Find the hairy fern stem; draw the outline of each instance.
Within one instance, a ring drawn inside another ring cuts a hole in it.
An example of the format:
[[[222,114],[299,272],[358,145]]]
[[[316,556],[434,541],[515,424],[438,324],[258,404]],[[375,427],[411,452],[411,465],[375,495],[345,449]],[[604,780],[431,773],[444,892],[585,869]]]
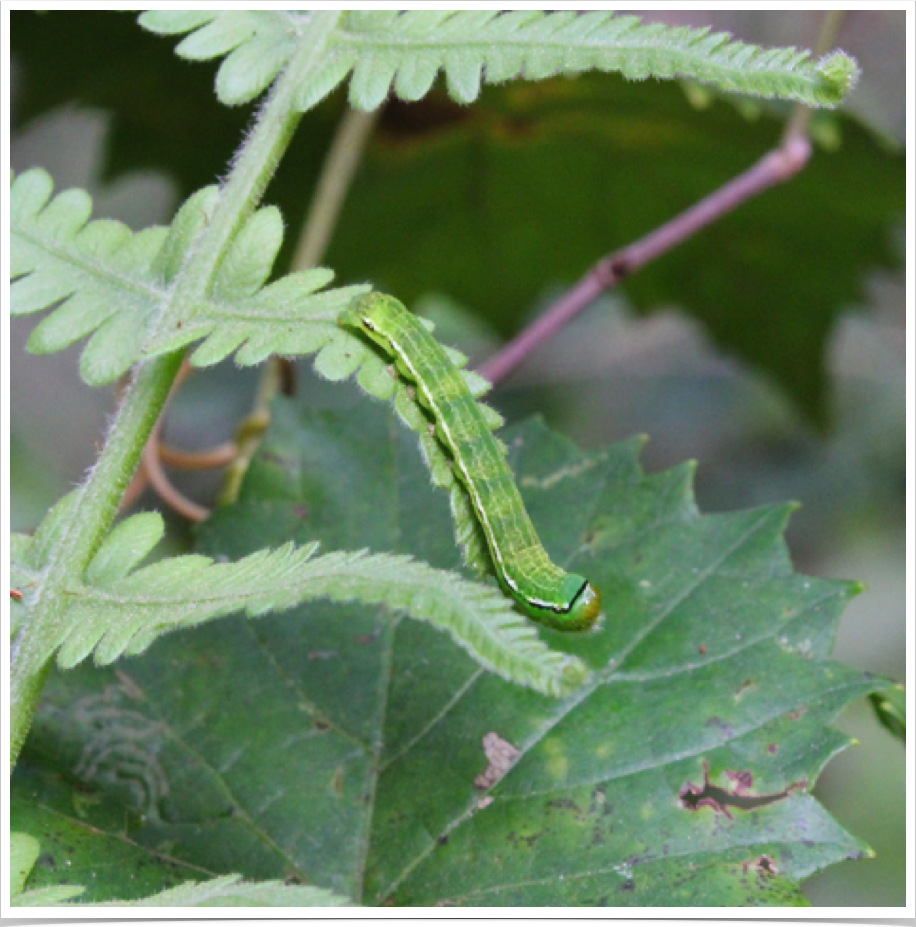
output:
[[[116,516],[118,503],[135,469],[179,369],[182,351],[138,363],[131,386],[116,414],[100,458],[81,488],[40,586],[29,619],[16,639],[11,670],[10,770],[15,765],[31,725],[54,654],[48,646],[66,620],[68,585],[80,580]],[[165,325],[172,314],[178,319],[187,308],[201,303],[209,292],[215,273],[239,229],[255,209],[302,115],[295,104],[296,91],[320,56],[342,13],[315,12],[304,22],[302,41],[263,105],[253,129],[238,152],[212,215],[193,247],[162,313]]]

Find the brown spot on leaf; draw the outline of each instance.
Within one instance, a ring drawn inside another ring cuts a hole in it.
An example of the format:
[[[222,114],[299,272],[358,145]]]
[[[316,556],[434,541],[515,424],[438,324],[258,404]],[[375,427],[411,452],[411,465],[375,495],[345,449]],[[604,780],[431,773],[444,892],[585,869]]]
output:
[[[512,843],[517,850],[522,844],[529,849],[539,840],[543,837],[546,831],[541,831],[530,834],[519,834],[514,831],[510,831],[507,835],[507,840]]]
[[[725,773],[726,777],[736,784],[733,793],[737,795],[745,794],[753,783],[753,776],[751,772],[747,770],[741,771],[733,771],[727,770]]]
[[[507,741],[501,738],[494,732],[490,732],[481,739],[487,761],[489,765],[483,773],[475,778],[474,783],[475,787],[482,790],[490,788],[503,778],[511,766],[520,755],[520,751]]]
[[[746,692],[757,687],[753,680],[747,679],[742,682],[735,691],[736,698],[740,698]]]
[[[791,791],[806,787],[807,779],[792,783],[781,792],[752,795],[747,792],[753,783],[753,774],[749,771],[725,771],[725,775],[735,784],[734,788],[726,789],[709,782],[708,765],[703,763],[704,780],[702,788],[688,781],[679,793],[682,805],[687,810],[696,811],[704,807],[712,808],[717,814],[721,813],[730,819],[734,819],[729,808],[744,811],[750,811],[788,797]]]
[[[581,810],[577,804],[572,800],[568,798],[559,798],[548,801],[545,807],[576,811],[577,814],[581,814]]]

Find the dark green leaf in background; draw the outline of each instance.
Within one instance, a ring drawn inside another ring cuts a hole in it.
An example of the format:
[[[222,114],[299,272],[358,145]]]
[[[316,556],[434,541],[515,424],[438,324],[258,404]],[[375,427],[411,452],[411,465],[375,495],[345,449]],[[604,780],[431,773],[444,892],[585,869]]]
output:
[[[549,282],[573,283],[598,259],[648,233],[752,165],[778,141],[783,123],[767,114],[749,122],[721,98],[705,110],[692,109],[678,85],[649,81],[638,83],[601,75],[485,89],[475,107],[459,108],[440,95],[413,106],[390,104],[346,207],[327,260],[345,279],[366,277],[408,302],[429,289],[438,289],[484,312],[506,335],[514,331]],[[866,271],[900,265],[890,239],[894,222],[902,218],[904,195],[903,153],[891,153],[853,119],[839,116],[836,123],[842,139],[837,152],[816,151],[807,169],[784,186],[770,190],[633,276],[623,288],[643,312],[677,305],[706,324],[718,345],[775,378],[816,421],[825,415],[824,344],[837,315],[861,302]]]
[[[182,60],[174,54],[174,44],[142,29],[132,13],[83,10],[36,15],[34,11],[17,11],[11,20],[10,40],[18,67],[13,119],[19,127],[57,107],[69,104],[106,110],[113,114],[100,173],[105,180],[141,168],[164,169],[176,179],[182,199],[221,176],[252,118],[252,108],[219,106],[214,97],[214,67]],[[321,141],[311,163],[314,172],[320,163]]]
[[[487,315],[505,336],[514,332],[549,284],[572,283],[600,257],[640,237],[746,169],[779,140],[782,124],[769,110],[752,122],[721,98],[704,110],[693,109],[677,84],[656,81],[628,82],[610,75],[587,74],[582,77],[485,88],[475,105],[462,108],[435,92],[417,104],[390,103],[349,198],[327,260],[342,283],[370,281],[409,302],[430,289],[446,292]],[[814,421],[825,421],[827,402],[822,352],[837,315],[860,302],[868,270],[900,266],[889,236],[904,207],[903,160],[850,117],[839,115],[834,126],[838,150],[817,151],[809,167],[787,185],[768,192],[632,278],[624,289],[643,312],[675,305],[704,322],[719,345],[775,379]],[[13,50],[22,66],[16,114],[20,123],[70,99],[115,111],[105,164],[109,174],[140,166],[159,166],[175,176],[183,197],[222,173],[251,111],[218,105],[213,97],[213,66],[177,60],[169,42],[143,32],[130,15],[89,12],[44,15],[21,11],[14,17]],[[343,101],[340,93],[308,115],[267,196],[281,208],[288,227],[284,254],[292,248]]]
[[[823,763],[848,742],[826,726],[847,702],[886,683],[827,660],[837,615],[856,587],[794,575],[781,539],[786,507],[700,517],[689,496],[689,466],[646,478],[638,468],[633,441],[585,455],[535,422],[506,432],[511,461],[533,518],[556,562],[586,574],[604,591],[607,617],[601,630],[581,637],[542,631],[552,646],[582,655],[595,671],[592,680],[564,701],[547,698],[489,675],[435,629],[370,609],[321,603],[257,620],[234,619],[167,636],[143,656],[103,670],[85,666],[53,678],[29,742],[25,768],[13,781],[20,814],[30,813],[32,777],[60,771],[125,809],[122,838],[213,873],[240,872],[246,879],[282,878],[324,887],[369,905],[797,905],[799,880],[833,861],[866,853],[808,794]],[[218,511],[201,529],[200,549],[212,556],[233,558],[282,541],[320,539],[324,550],[362,547],[411,553],[445,569],[458,566],[445,495],[431,489],[412,436],[382,407],[359,399],[347,411],[312,411],[289,401],[276,402],[274,424],[235,505]],[[516,762],[499,782],[485,752],[484,737]]]

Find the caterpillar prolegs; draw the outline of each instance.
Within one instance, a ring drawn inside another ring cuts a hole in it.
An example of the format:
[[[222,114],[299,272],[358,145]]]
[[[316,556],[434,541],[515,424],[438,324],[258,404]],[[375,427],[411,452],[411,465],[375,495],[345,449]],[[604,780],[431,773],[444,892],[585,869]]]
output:
[[[482,408],[473,397],[459,369],[451,361],[446,352],[401,302],[384,294],[372,293],[358,298],[340,317],[340,323],[360,330],[395,360],[398,372],[414,384],[418,401],[434,417],[434,433],[453,458],[456,474],[466,489],[486,539],[498,583],[526,615],[541,623],[560,630],[580,630],[592,627],[600,614],[600,593],[581,575],[568,573],[552,563],[541,543],[523,503],[502,447],[491,431]]]

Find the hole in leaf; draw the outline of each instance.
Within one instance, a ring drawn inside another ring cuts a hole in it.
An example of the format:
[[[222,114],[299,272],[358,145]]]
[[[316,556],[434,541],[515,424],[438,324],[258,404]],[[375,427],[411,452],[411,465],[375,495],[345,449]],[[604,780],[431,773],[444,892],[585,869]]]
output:
[[[796,789],[804,788],[807,784],[807,780],[791,783],[782,792],[765,794],[749,794],[748,791],[753,784],[753,775],[749,770],[735,771],[726,770],[725,775],[735,784],[730,790],[710,783],[708,773],[708,766],[704,762],[704,780],[702,788],[688,781],[679,793],[682,805],[687,810],[696,811],[704,807],[710,807],[717,813],[722,813],[730,819],[734,819],[729,809],[749,811],[788,797],[789,793]]]

